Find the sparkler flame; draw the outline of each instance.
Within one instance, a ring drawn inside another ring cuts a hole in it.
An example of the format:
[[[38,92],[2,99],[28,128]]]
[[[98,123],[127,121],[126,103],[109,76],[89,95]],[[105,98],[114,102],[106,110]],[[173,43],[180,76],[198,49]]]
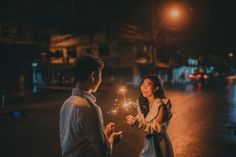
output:
[[[118,91],[122,94],[125,94],[126,92],[127,91],[125,86],[121,86]]]
[[[112,108],[112,109],[107,112],[108,114],[115,115],[120,112],[124,111],[129,112],[127,111],[132,111],[137,109],[137,105],[138,101],[135,101],[131,99],[127,98],[126,97],[127,90],[125,86],[120,86],[122,87],[119,87],[116,99],[115,98],[115,102]]]

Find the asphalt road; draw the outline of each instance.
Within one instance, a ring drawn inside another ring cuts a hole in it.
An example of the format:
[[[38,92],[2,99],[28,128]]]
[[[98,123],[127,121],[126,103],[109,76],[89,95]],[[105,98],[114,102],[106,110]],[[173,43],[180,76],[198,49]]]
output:
[[[175,157],[236,157],[236,88],[233,83],[222,89],[214,88],[214,90],[210,90],[198,88],[192,88],[192,86],[188,86],[183,90],[166,90],[166,95],[171,99],[173,107],[173,117],[169,126],[168,132],[174,148]],[[60,97],[56,94],[54,99],[53,95],[49,100],[43,100],[44,107],[40,107],[36,109],[27,111],[13,115],[13,113],[5,115],[0,115],[0,144],[1,156],[6,157],[56,157],[60,155],[58,124],[60,107],[64,99],[71,94],[69,92],[63,92]],[[117,130],[123,130],[124,137],[120,144],[115,145],[114,150],[114,157],[137,157],[143,146],[144,135],[142,132],[130,127],[125,124],[125,117],[130,114],[136,115],[136,110],[127,111],[122,109],[117,113],[113,115],[107,113],[113,106],[117,93],[116,89],[113,88],[97,93],[97,102],[103,110],[105,123],[111,121],[115,122],[117,126]],[[128,89],[126,97],[135,100],[138,95],[136,90],[132,89]],[[37,103],[41,103],[39,99]],[[29,105],[35,105],[33,103]]]

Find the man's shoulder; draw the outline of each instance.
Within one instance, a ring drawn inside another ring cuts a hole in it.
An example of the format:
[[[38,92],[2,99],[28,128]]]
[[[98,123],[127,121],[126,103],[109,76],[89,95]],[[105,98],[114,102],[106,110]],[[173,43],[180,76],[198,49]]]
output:
[[[77,107],[87,109],[91,108],[91,106],[89,102],[86,98],[79,96],[70,96],[64,103],[64,105],[70,105],[74,107]]]

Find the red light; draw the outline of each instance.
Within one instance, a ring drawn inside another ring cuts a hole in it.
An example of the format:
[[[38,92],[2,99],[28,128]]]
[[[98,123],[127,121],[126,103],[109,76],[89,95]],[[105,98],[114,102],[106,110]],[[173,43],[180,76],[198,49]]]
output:
[[[197,74],[197,77],[198,79],[202,77],[201,74]]]
[[[190,79],[193,79],[194,77],[193,73],[192,75],[191,73],[189,76]]]
[[[203,77],[205,78],[203,79],[205,79],[209,78],[208,77],[205,73]]]

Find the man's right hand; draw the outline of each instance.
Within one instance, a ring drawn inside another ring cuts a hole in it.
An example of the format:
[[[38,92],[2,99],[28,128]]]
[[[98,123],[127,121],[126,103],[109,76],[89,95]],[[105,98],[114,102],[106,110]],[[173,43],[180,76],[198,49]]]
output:
[[[109,139],[108,139],[111,144],[116,143],[120,143],[118,142],[122,139],[123,135],[123,132],[121,131],[117,132],[113,132],[110,136]]]
[[[110,138],[110,136],[114,131],[115,133],[115,123],[111,122],[105,127],[105,132],[108,138],[109,136]]]

